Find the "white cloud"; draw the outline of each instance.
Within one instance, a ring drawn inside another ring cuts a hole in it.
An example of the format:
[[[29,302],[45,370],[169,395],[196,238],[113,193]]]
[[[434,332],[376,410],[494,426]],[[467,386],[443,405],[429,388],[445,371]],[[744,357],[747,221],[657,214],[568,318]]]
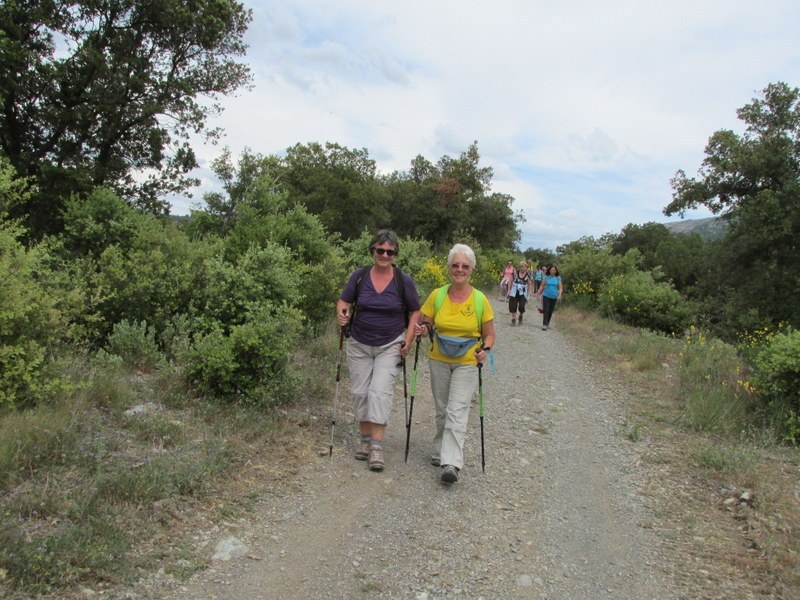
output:
[[[457,156],[477,139],[483,165],[494,167],[493,191],[515,196],[514,208],[525,213],[522,246],[553,246],[582,237],[620,230],[627,222],[665,221],[661,211],[671,198],[669,179],[679,168],[693,174],[700,164],[708,137],[719,128],[742,129],[735,112],[769,83],[780,80],[800,85],[800,48],[795,41],[800,5],[793,0],[765,0],[757,4],[716,0],[680,0],[658,4],[621,0],[615,2],[511,0],[492,3],[475,0],[409,0],[401,5],[352,0],[328,4],[302,0],[291,3],[245,0],[254,9],[247,59],[255,75],[254,90],[225,101],[226,112],[213,123],[226,131],[225,143],[236,153],[246,146],[261,154],[279,153],[296,143],[333,141],[354,148],[367,148],[381,171],[405,170],[418,153],[435,162],[444,154]],[[197,148],[205,161],[219,153],[219,148]]]

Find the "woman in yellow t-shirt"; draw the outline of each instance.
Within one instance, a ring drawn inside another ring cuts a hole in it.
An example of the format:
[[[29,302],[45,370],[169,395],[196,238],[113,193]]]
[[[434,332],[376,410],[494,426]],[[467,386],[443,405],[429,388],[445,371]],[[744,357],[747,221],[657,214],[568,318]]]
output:
[[[471,401],[478,385],[478,363],[484,363],[495,340],[493,308],[484,294],[470,285],[470,277],[476,265],[475,252],[467,245],[457,244],[449,251],[447,262],[451,283],[445,292],[440,288],[432,292],[421,309],[422,322],[415,325],[415,335],[425,335],[431,327],[434,340],[429,357],[429,366],[435,406],[436,432],[433,443],[434,449],[431,461],[433,465],[442,467],[441,482],[455,483],[464,464],[463,449]]]

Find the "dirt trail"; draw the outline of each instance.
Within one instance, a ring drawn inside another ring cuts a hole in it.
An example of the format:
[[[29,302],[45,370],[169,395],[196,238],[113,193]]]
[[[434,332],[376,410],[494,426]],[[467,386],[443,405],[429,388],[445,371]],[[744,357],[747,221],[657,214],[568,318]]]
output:
[[[484,374],[486,446],[486,473],[481,472],[478,410],[473,410],[466,448],[467,463],[461,481],[449,488],[438,481],[439,470],[428,464],[433,427],[432,404],[426,359],[421,356],[409,461],[403,464],[405,438],[403,397],[399,385],[386,442],[386,471],[374,474],[352,457],[356,439],[345,379],[340,392],[340,418],[333,458],[320,457],[305,465],[289,489],[261,499],[248,522],[232,524],[216,538],[233,535],[249,546],[247,556],[218,563],[169,593],[170,598],[487,598],[692,598],[683,578],[674,578],[675,562],[655,532],[641,464],[634,446],[618,433],[624,422],[619,385],[593,370],[559,329],[557,312],[552,330],[540,330],[538,315],[529,313],[522,326],[510,327],[502,303],[493,302],[497,315],[496,374]]]

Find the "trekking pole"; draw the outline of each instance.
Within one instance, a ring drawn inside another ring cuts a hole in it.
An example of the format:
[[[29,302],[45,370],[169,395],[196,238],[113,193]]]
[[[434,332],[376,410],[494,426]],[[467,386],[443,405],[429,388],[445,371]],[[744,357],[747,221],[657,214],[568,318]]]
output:
[[[329,448],[329,458],[332,458],[332,453],[334,441],[334,433],[336,421],[336,410],[340,384],[341,373],[342,352],[346,326],[341,326],[340,329],[339,342],[336,372],[336,384],[331,424],[331,436]]]
[[[403,375],[403,384],[404,406],[404,411],[406,426],[407,427],[408,420],[409,416],[408,405],[408,393],[406,371],[406,357],[401,356],[401,363]],[[405,342],[402,343],[401,348],[405,345]]]
[[[407,434],[405,450],[405,461],[407,464],[410,442],[410,435],[413,411],[413,406],[416,393],[416,386],[418,369],[417,371],[419,353],[420,337],[416,336],[416,343],[414,363],[411,380],[411,391],[410,408],[406,425],[407,430]]]
[[[479,387],[479,414],[480,420],[481,442],[481,454],[482,472],[485,472],[485,456],[484,433],[484,405],[483,400],[482,377],[482,363],[478,361],[477,365],[478,369]]]

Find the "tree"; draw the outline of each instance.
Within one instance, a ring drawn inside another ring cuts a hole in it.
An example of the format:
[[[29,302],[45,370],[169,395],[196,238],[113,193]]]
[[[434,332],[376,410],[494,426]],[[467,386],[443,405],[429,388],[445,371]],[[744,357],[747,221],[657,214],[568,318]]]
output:
[[[86,193],[94,186],[107,185],[148,211],[164,212],[167,208],[161,194],[184,190],[193,181],[187,175],[197,164],[188,140],[190,133],[205,133],[205,119],[219,111],[218,98],[248,83],[248,68],[233,59],[244,54],[245,46],[242,39],[252,15],[240,3],[230,0],[9,0],[0,4],[0,147],[21,177],[33,177],[40,190],[24,208],[24,214],[39,232],[57,230],[58,203],[75,193]]]
[[[192,218],[188,228],[194,234],[204,235],[211,233],[225,237],[241,216],[242,208],[247,202],[248,196],[258,184],[260,178],[277,172],[280,160],[275,156],[265,156],[254,153],[248,148],[244,149],[235,166],[229,148],[226,147],[220,156],[211,161],[211,168],[222,184],[222,191],[207,192],[202,196],[206,206],[192,211]]]
[[[742,135],[723,129],[712,135],[706,148],[706,155],[697,178],[688,178],[683,171],[678,171],[672,181],[674,199],[663,211],[668,215],[705,205],[715,214],[721,213],[730,222],[730,230],[723,242],[724,258],[717,266],[732,279],[728,289],[716,289],[729,327],[754,327],[786,321],[796,327],[800,326],[800,304],[796,301],[800,290],[800,173],[800,90],[781,82],[766,86],[762,95],[736,112],[747,127]]]
[[[410,171],[396,172],[382,180],[390,198],[388,204],[392,226],[399,234],[429,239],[435,248],[440,250],[457,240],[460,231],[474,238],[482,248],[512,250],[521,236],[517,224],[524,221],[524,216],[512,210],[513,197],[506,194],[490,193],[492,173],[491,167],[482,167],[476,141],[457,158],[443,156],[435,166],[421,155],[412,160]]]
[[[551,249],[528,247],[523,253],[526,259],[534,265],[532,266],[543,265],[549,265],[557,262],[557,256]]]
[[[643,267],[648,270],[654,267],[653,260],[656,250],[661,243],[669,239],[673,235],[665,225],[652,222],[641,225],[630,223],[624,227],[612,243],[611,248],[614,253],[624,255],[630,248],[636,248],[642,253],[643,261]]]
[[[310,213],[317,215],[331,233],[337,232],[347,239],[357,238],[365,228],[374,230],[385,226],[389,219],[386,209],[387,195],[377,178],[375,162],[370,158],[367,149],[351,149],[329,142],[323,146],[317,143],[299,144],[288,148],[279,175],[281,188],[287,191],[292,202],[297,202],[305,206]]]

